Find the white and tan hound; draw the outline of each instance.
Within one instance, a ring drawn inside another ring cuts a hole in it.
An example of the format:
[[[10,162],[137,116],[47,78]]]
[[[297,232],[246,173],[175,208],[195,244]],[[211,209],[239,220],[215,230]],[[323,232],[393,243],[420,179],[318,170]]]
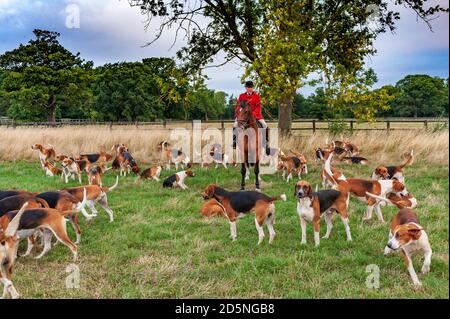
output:
[[[430,270],[432,251],[428,238],[428,236],[424,229],[419,223],[417,216],[411,209],[403,208],[398,213],[391,222],[391,227],[389,235],[389,240],[385,249],[384,254],[387,255],[394,251],[400,251],[407,267],[409,273],[414,285],[421,286],[421,283],[414,269],[411,257],[411,255],[420,251],[424,253],[424,260],[422,268],[422,274],[427,274]]]

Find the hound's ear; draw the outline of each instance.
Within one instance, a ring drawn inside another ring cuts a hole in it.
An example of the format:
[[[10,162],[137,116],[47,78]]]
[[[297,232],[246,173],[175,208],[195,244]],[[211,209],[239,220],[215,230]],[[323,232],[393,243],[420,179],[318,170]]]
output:
[[[422,228],[417,228],[416,227],[408,229],[408,233],[415,239],[417,240],[420,234],[420,232],[424,229]]]
[[[212,185],[211,185],[207,187],[205,191],[205,193],[209,196],[207,197],[212,197],[214,194],[214,188],[216,188]]]

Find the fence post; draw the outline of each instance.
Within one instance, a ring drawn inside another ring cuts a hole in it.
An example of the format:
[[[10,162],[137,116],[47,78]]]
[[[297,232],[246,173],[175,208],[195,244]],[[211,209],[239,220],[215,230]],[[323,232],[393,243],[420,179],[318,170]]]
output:
[[[163,128],[166,129],[166,124],[167,126],[166,120],[163,120]]]
[[[350,130],[353,134],[354,126],[354,121],[352,120],[350,120]]]
[[[386,121],[386,126],[387,132],[389,135],[390,131],[390,121],[388,121],[390,120]]]
[[[113,125],[111,121],[109,125],[109,130],[112,130],[112,125]]]
[[[316,120],[313,120],[312,122],[313,134],[317,133],[316,132]]]
[[[424,120],[424,128],[427,129],[428,129],[428,120]]]
[[[222,118],[221,123],[221,130],[224,131],[225,129],[224,125],[224,121]]]

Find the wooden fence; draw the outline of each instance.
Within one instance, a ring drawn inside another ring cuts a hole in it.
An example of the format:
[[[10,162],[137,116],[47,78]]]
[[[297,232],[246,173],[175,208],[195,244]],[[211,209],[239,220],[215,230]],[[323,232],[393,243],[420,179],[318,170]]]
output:
[[[387,118],[385,119],[378,119],[372,122],[362,122],[354,119],[334,120],[300,119],[296,119],[292,121],[292,131],[310,131],[314,133],[317,131],[328,130],[333,123],[345,123],[347,129],[351,131],[378,130],[388,131],[395,130],[429,129],[438,126],[448,126],[449,118]],[[64,119],[53,122],[18,122],[8,119],[0,119],[0,126],[6,126],[7,128],[34,127],[77,127],[75,126],[108,127],[109,129],[120,128],[132,128],[148,130],[172,129],[177,127],[190,128],[194,127],[196,121],[166,120],[147,122],[103,122],[80,119]],[[211,120],[209,121],[201,121],[202,128],[218,128],[222,130],[233,126],[233,120]],[[267,121],[269,127],[277,128],[277,121]]]

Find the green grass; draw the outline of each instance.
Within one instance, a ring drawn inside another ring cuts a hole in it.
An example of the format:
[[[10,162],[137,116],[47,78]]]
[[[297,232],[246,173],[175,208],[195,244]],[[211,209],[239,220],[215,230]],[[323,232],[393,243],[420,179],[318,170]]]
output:
[[[258,247],[253,215],[237,220],[238,241],[231,243],[228,222],[222,218],[204,219],[198,212],[202,201],[200,194],[206,184],[214,182],[230,190],[237,190],[240,177],[239,168],[202,170],[196,167],[196,177],[187,180],[188,191],[163,189],[160,183],[148,181],[140,185],[135,184],[135,177],[120,178],[119,187],[108,195],[110,205],[115,213],[115,222],[109,223],[105,212],[99,207],[99,216],[88,224],[80,214],[82,241],[79,247],[79,261],[81,284],[79,289],[65,288],[66,268],[72,261],[72,255],[64,245],[57,245],[41,261],[28,257],[18,259],[13,277],[17,289],[24,298],[236,298],[449,298],[448,229],[449,224],[448,179],[448,168],[417,163],[406,169],[407,187],[418,199],[419,207],[415,210],[428,233],[433,250],[431,272],[426,276],[418,275],[424,286],[418,290],[413,287],[400,255],[383,256],[383,249],[388,239],[389,223],[380,224],[373,215],[373,221],[361,222],[365,207],[354,199],[350,201],[350,225],[354,241],[347,243],[343,226],[339,218],[334,218],[334,229],[330,239],[321,241],[320,247],[314,247],[312,225],[308,225],[308,245],[300,245],[300,230],[293,190],[293,182],[288,184],[278,175],[264,177],[263,192],[272,195],[286,193],[289,201],[276,203],[276,238],[272,245],[268,245],[268,232],[262,245]],[[7,162],[0,164],[0,189],[21,188],[33,191],[55,190],[64,187],[59,178],[46,177],[36,163]],[[376,264],[380,270],[380,289],[366,288],[366,266]],[[371,166],[340,166],[347,177],[366,177],[370,175]],[[319,183],[319,167],[311,164],[309,174],[303,177],[314,186]],[[382,208],[387,222],[395,215],[398,209],[391,206]],[[104,185],[113,185],[115,177],[111,174],[104,177]],[[414,262],[416,271],[420,273],[422,257],[416,256]],[[321,222],[321,236],[325,231],[325,222]],[[162,178],[174,172],[163,171]],[[70,236],[75,237],[69,226]],[[23,241],[20,251],[26,246]]]

